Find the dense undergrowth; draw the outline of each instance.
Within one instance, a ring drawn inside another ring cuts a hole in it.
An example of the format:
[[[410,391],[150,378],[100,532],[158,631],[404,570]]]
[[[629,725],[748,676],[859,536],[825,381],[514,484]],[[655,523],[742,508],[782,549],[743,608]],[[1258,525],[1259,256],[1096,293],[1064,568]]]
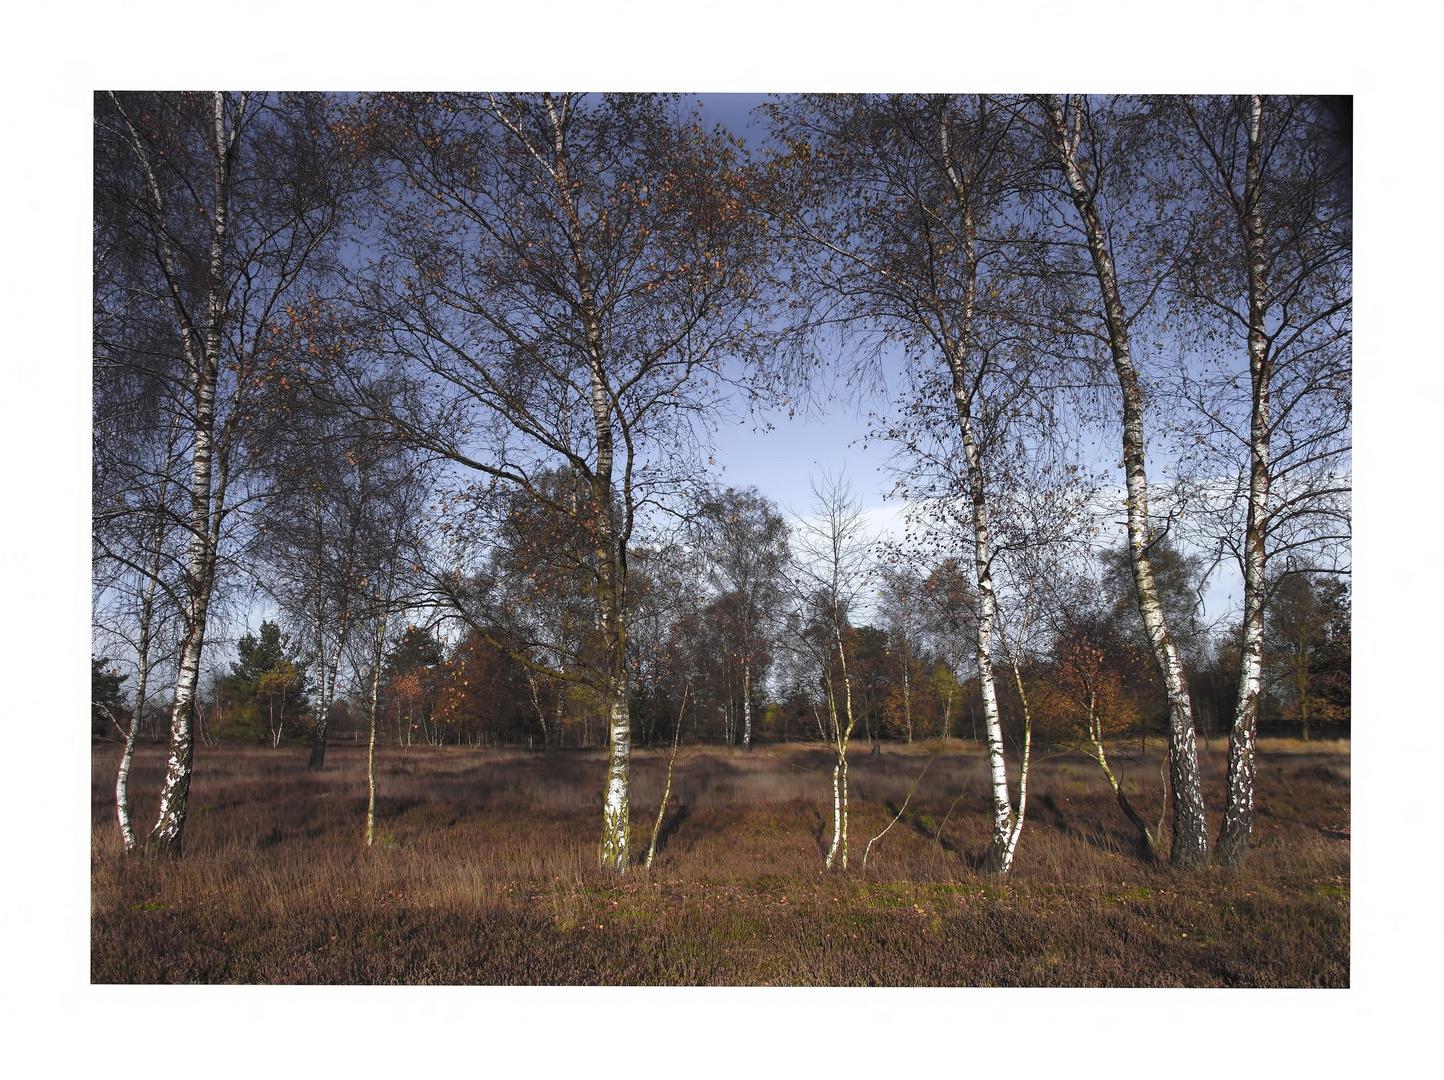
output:
[[[935,759],[902,817],[861,863],[866,842],[893,818],[934,746],[853,760],[849,871],[833,875],[821,869],[832,826],[828,752],[799,746],[690,751],[680,763],[657,860],[618,879],[595,868],[604,763],[599,752],[536,753],[450,748],[389,748],[379,760],[378,844],[364,847],[365,762],[358,748],[333,746],[325,773],[307,773],[305,749],[199,748],[182,860],[123,857],[111,803],[116,747],[94,752],[91,977],[94,982],[1270,986],[1349,985],[1349,768],[1346,744],[1279,746],[1260,755],[1255,849],[1246,867],[1179,874],[1141,861],[1129,827],[1089,761],[1061,755],[1037,763],[1016,870],[1002,883],[978,875],[971,859],[986,845],[987,799],[983,757],[955,743]],[[639,752],[633,770],[633,847],[643,855],[663,783],[661,755]],[[1157,750],[1125,767],[1130,797],[1157,816],[1160,796]],[[157,791],[162,763],[160,748],[145,748],[132,774],[132,791]],[[1220,806],[1224,753],[1201,752],[1210,806]],[[155,807],[141,800],[136,820],[153,820]]]

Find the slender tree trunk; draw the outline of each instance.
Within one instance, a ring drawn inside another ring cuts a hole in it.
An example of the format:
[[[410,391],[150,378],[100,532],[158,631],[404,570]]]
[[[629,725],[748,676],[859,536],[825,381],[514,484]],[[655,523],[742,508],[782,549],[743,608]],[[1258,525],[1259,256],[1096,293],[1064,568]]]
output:
[[[1187,870],[1207,865],[1210,854],[1191,709],[1182,665],[1163,613],[1148,553],[1152,538],[1147,509],[1148,494],[1141,385],[1131,355],[1127,323],[1108,242],[1095,201],[1076,156],[1082,133],[1070,127],[1062,99],[1051,95],[1045,105],[1050,134],[1074,204],[1082,220],[1101,293],[1113,364],[1123,402],[1122,442],[1127,491],[1127,535],[1140,612],[1168,700],[1170,716],[1169,749],[1174,824],[1171,863]]]
[[[832,776],[834,823],[832,842],[825,860],[825,868],[831,871],[835,867],[845,868],[845,844],[846,806],[843,794],[843,771],[846,760],[846,743],[837,707],[836,696],[825,668],[821,680],[826,695],[831,732],[824,736],[831,744],[837,757]]]
[[[1031,713],[1017,659],[1015,654],[1011,660],[1011,664],[1024,718],[1024,742],[1021,757],[1019,795],[1017,810],[1011,826],[999,873],[1006,874],[1011,870],[1017,846],[1026,817],[1027,790],[1031,751]]]
[[[850,737],[855,727],[855,718],[842,629],[844,619],[835,607],[833,615],[834,638],[837,648],[844,693],[844,704],[846,724],[845,728],[840,727],[837,749],[839,759],[841,812],[840,821],[840,868],[846,871],[848,863],[848,772],[847,751]]]
[[[386,620],[383,614],[379,624],[373,660],[373,674],[370,701],[367,769],[368,787],[368,800],[365,835],[366,846],[373,846],[374,840],[376,793],[375,755],[378,720],[379,687],[385,636]]]
[[[645,864],[647,870],[651,869],[655,855],[662,825],[671,790],[675,762],[677,757],[682,721],[689,689],[686,688],[674,727],[674,736],[671,750],[667,759],[667,771],[664,789],[652,832]]]
[[[626,633],[627,535],[615,521],[613,473],[615,450],[611,393],[607,384],[606,347],[591,272],[584,254],[587,249],[570,169],[564,119],[550,95],[544,95],[552,128],[553,144],[552,175],[568,230],[573,257],[572,270],[577,288],[589,377],[590,402],[596,445],[596,468],[591,478],[597,567],[597,597],[601,635],[608,660],[603,697],[608,711],[610,738],[600,859],[602,866],[621,874],[628,868],[630,854],[629,787],[630,748],[629,683],[625,652]]]
[[[906,738],[907,743],[911,744],[913,740],[913,730],[910,707],[910,660],[907,647],[906,638],[904,638],[903,659],[903,686]]]
[[[744,658],[742,667],[743,707],[744,718],[743,739],[743,749],[750,752],[752,735],[752,721],[750,667],[748,661]]]
[[[939,143],[946,171],[961,210],[964,238],[961,254],[965,262],[966,279],[959,337],[947,343],[944,353],[951,377],[951,390],[963,440],[973,529],[975,571],[978,583],[979,617],[975,645],[988,742],[993,816],[991,839],[982,864],[985,873],[1005,874],[1011,863],[1010,844],[1013,816],[1007,782],[1004,750],[991,654],[996,602],[991,576],[991,543],[981,456],[973,428],[974,385],[967,368],[976,298],[977,259],[976,254],[977,230],[970,197],[969,178],[953,156],[946,123],[939,119]],[[946,326],[941,317],[938,322],[940,332]]]
[[[193,433],[189,551],[185,580],[186,601],[185,632],[172,711],[170,749],[157,820],[149,840],[160,852],[176,857],[181,851],[192,766],[195,699],[210,601],[214,584],[219,522],[224,495],[213,490],[215,404],[221,347],[221,326],[225,313],[225,247],[229,230],[228,199],[233,134],[226,131],[224,95],[218,91],[213,96],[213,209],[209,255],[206,318],[199,357],[195,355],[192,330],[182,318],[182,329],[193,378],[195,417]]]
[[[826,858],[825,865],[828,870],[832,869],[840,851],[842,842],[842,826],[843,816],[840,777],[842,760],[840,756],[832,773],[833,804],[834,808],[834,824],[832,844]]]
[[[1011,862],[1009,847],[1013,824],[1013,813],[1007,779],[1003,737],[992,660],[992,640],[996,611],[996,599],[991,577],[990,537],[981,470],[970,420],[963,419],[964,443],[972,507],[975,565],[978,584],[979,610],[976,638],[976,651],[988,746],[993,818],[991,839],[982,864],[984,873],[1005,874]]]
[[[171,433],[157,495],[155,523],[150,552],[150,563],[141,602],[137,648],[137,676],[136,699],[117,776],[116,793],[117,812],[125,852],[135,852],[139,843],[131,819],[128,794],[129,773],[149,691],[150,648],[155,594],[161,572],[162,550],[167,531],[165,504],[173,462],[174,439],[180,418],[178,413],[172,417]]]
[[[334,700],[337,668],[345,640],[346,616],[343,615],[330,661],[329,682],[323,663],[321,694],[311,752],[308,762],[308,769],[312,771],[322,771],[324,767],[329,710]]]
[[[132,826],[128,802],[128,777],[133,758],[137,735],[138,723],[136,715],[133,713],[126,735],[123,753],[117,774],[116,795],[117,813],[125,852],[133,852],[137,846],[137,838]],[[139,712],[141,706],[137,705],[135,712]]]
[[[137,850],[138,840],[131,821],[128,793],[128,781],[138,734],[148,693],[149,655],[154,593],[159,572],[159,534],[151,574],[143,592],[137,651],[137,682],[135,702],[125,740],[124,748],[117,774],[116,791],[117,816],[122,835],[124,851],[128,853]],[[158,525],[156,533],[160,534],[162,526]]]
[[[1262,97],[1255,95],[1251,100],[1244,194],[1238,217],[1247,255],[1249,318],[1248,348],[1252,395],[1250,435],[1250,487],[1244,546],[1243,637],[1235,719],[1230,738],[1226,801],[1222,828],[1215,848],[1215,858],[1224,865],[1242,865],[1246,859],[1251,837],[1255,772],[1255,750],[1262,666],[1270,462],[1270,361],[1266,319],[1267,309],[1265,239],[1260,205]]]
[[[542,732],[544,751],[549,751],[551,747],[544,711],[540,702],[538,689],[537,674],[527,667],[522,665],[523,674],[527,681],[535,712]]]
[[[1116,778],[1107,761],[1102,739],[1102,733],[1096,717],[1096,695],[1090,690],[1088,702],[1087,728],[1093,755],[1115,795],[1116,800],[1123,813],[1138,831],[1142,848],[1146,859],[1156,862],[1159,856],[1157,840],[1141,817],[1132,806],[1126,795],[1122,783]]]
[[[1116,801],[1124,814],[1137,830],[1145,856],[1150,861],[1156,861],[1159,856],[1157,841],[1154,834],[1129,801],[1122,785],[1108,765],[1101,740],[1090,740],[1095,758],[1114,792]]]

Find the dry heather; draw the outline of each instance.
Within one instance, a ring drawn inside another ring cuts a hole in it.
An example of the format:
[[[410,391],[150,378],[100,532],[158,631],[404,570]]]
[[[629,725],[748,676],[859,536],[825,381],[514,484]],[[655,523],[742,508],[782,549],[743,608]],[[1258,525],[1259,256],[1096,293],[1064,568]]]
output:
[[[1349,757],[1335,743],[1269,747],[1260,755],[1256,845],[1246,868],[1183,875],[1145,864],[1095,765],[1074,755],[1038,761],[1015,873],[1003,884],[979,877],[972,862],[988,836],[985,761],[976,750],[955,743],[934,758],[903,816],[861,863],[866,842],[891,820],[935,747],[896,748],[851,760],[850,870],[829,876],[821,869],[831,830],[830,754],[814,746],[761,747],[749,755],[719,748],[683,751],[655,867],[616,879],[596,869],[603,754],[391,747],[379,756],[378,844],[364,848],[365,753],[344,743],[330,749],[326,773],[307,773],[305,748],[199,747],[183,859],[122,858],[112,802],[117,747],[99,747],[93,759],[92,979],[97,982],[1348,986],[1349,977]],[[666,765],[660,752],[641,751],[633,765],[633,846],[644,855]],[[153,820],[163,761],[160,748],[146,747],[131,774],[138,822]],[[1157,816],[1159,757],[1129,762],[1118,749],[1133,801]],[[1221,806],[1225,752],[1203,753],[1209,806]]]

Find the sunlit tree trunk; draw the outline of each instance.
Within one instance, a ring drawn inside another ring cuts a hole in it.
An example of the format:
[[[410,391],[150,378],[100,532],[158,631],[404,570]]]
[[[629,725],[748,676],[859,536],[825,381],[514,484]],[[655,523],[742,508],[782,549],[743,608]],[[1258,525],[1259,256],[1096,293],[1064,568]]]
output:
[[[1265,238],[1260,206],[1262,97],[1254,94],[1250,102],[1245,183],[1239,221],[1247,256],[1249,320],[1248,349],[1252,396],[1250,430],[1250,484],[1244,548],[1243,634],[1235,720],[1231,733],[1224,821],[1215,849],[1215,859],[1228,866],[1245,862],[1251,837],[1256,739],[1263,650],[1268,502],[1270,482],[1269,453],[1270,417],[1269,412],[1270,364],[1267,316]]]
[[[137,682],[134,707],[117,776],[116,793],[117,812],[125,852],[137,850],[138,840],[131,821],[128,792],[129,773],[149,691],[148,681],[155,594],[161,571],[162,548],[167,530],[165,518],[165,501],[173,459],[169,449],[162,468],[156,507],[156,518],[145,585],[142,593],[137,646]]]
[[[386,621],[384,614],[379,621],[374,653],[369,715],[368,756],[367,760],[368,800],[365,835],[365,844],[372,847],[374,840],[376,793],[375,754],[378,718],[379,688],[385,637]]]
[[[742,670],[743,706],[744,719],[743,734],[743,749],[750,751],[752,735],[752,713],[750,667],[747,659],[744,655]]]
[[[677,758],[680,742],[680,733],[690,685],[684,691],[682,701],[675,721],[673,743],[667,758],[667,769],[664,789],[652,832],[644,868],[650,871],[654,860],[667,805],[670,797],[675,763]]]
[[[1115,775],[1108,763],[1103,742],[1103,735],[1097,715],[1096,704],[1097,695],[1095,690],[1088,691],[1086,725],[1091,751],[1113,792],[1120,809],[1137,830],[1146,857],[1150,860],[1156,860],[1159,854],[1158,843],[1161,833],[1152,832],[1128,799],[1121,782]]]
[[[844,641],[841,629],[843,621],[841,612],[834,610],[833,634],[843,686],[843,715],[839,716],[835,693],[825,670],[823,675],[832,723],[832,740],[837,759],[833,774],[834,806],[834,830],[833,843],[826,860],[827,869],[848,869],[848,772],[847,749],[855,724],[851,691]]]
[[[344,644],[347,617],[343,615],[329,662],[329,670],[322,653],[317,654],[322,661],[316,724],[308,766],[311,771],[321,771],[324,767],[329,710],[334,700],[337,669]],[[323,638],[318,633],[318,646]]]
[[[913,729],[910,704],[910,657],[906,637],[904,637],[903,654],[903,687],[906,740],[910,745],[913,740]]]
[[[1004,749],[992,659],[992,642],[996,610],[996,598],[991,575],[992,552],[982,459],[972,422],[977,384],[968,369],[968,351],[971,345],[977,293],[977,230],[966,174],[954,158],[945,121],[938,128],[943,165],[961,211],[963,241],[964,287],[957,338],[944,342],[944,356],[950,372],[952,396],[963,442],[974,545],[974,566],[978,587],[978,618],[975,645],[988,745],[993,819],[989,846],[981,863],[985,873],[1006,874],[1011,864],[1015,843],[1014,816],[1008,789]],[[939,332],[944,332],[945,321],[938,319]]]
[[[595,545],[599,626],[606,657],[602,695],[609,720],[609,756],[605,792],[600,863],[605,868],[624,874],[630,862],[629,777],[630,756],[629,675],[626,659],[626,536],[616,519],[614,478],[615,436],[612,398],[608,380],[606,347],[590,269],[583,254],[587,249],[571,174],[564,119],[550,95],[543,95],[552,129],[552,170],[573,253],[572,268],[577,290],[587,364],[596,461],[591,477],[592,529]]]
[[[1008,837],[1006,850],[1000,872],[1005,873],[1011,870],[1017,846],[1026,817],[1027,793],[1031,752],[1031,736],[1032,732],[1031,713],[1016,655],[1012,658],[1012,668],[1024,718],[1024,737],[1020,768],[1019,795],[1017,808]]]
[[[161,796],[158,820],[150,835],[151,843],[164,854],[180,855],[192,769],[195,698],[215,574],[218,519],[224,494],[213,487],[215,400],[221,348],[221,326],[225,313],[225,249],[229,225],[228,206],[234,132],[227,130],[224,95],[217,91],[213,97],[212,134],[213,169],[212,178],[213,212],[211,222],[205,325],[198,336],[189,325],[182,326],[189,367],[194,408],[189,551],[185,579],[186,609],[184,613],[185,630],[172,711],[170,749]],[[193,344],[199,335],[201,345],[198,355]],[[158,219],[164,215],[160,206],[156,206]]]
[[[1082,221],[1102,299],[1106,327],[1123,407],[1122,442],[1127,494],[1127,536],[1140,613],[1167,697],[1170,715],[1169,750],[1174,825],[1171,860],[1175,866],[1188,870],[1208,864],[1210,855],[1192,715],[1182,663],[1164,617],[1148,551],[1153,538],[1149,524],[1142,395],[1138,372],[1131,357],[1128,326],[1108,240],[1093,194],[1079,161],[1081,106],[1072,107],[1073,124],[1061,98],[1050,95],[1044,104],[1050,136],[1074,205]]]
[[[990,540],[982,477],[970,421],[964,417],[964,440],[974,532],[974,557],[978,588],[979,610],[975,645],[988,746],[993,819],[990,843],[982,863],[984,873],[1005,874],[1011,864],[1011,849],[1014,818],[1008,786],[1000,714],[993,670],[992,642],[996,611],[996,597],[992,581]]]

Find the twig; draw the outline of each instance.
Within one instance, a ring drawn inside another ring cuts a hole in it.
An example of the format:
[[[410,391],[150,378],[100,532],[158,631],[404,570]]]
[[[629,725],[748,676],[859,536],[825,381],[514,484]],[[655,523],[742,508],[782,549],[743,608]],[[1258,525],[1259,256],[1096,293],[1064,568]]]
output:
[[[122,726],[110,708],[101,702],[92,701],[92,705],[99,708],[105,712],[112,722],[121,736],[127,738],[129,734]]]
[[[690,687],[690,683],[685,687],[674,730],[673,744],[669,755],[665,785],[651,837],[644,868],[650,871],[655,855],[658,841],[672,784],[673,770],[678,754],[680,734],[685,707]]]
[[[941,848],[940,840],[941,834],[957,804],[959,803],[966,793],[968,785],[967,781],[965,780],[959,795],[955,798],[943,820],[939,825],[933,841],[935,845],[933,856],[935,861],[937,853]]]
[[[870,847],[891,829],[905,812],[907,805],[929,767],[937,755],[936,751],[928,760],[907,794],[902,805],[897,814],[882,831],[871,839],[865,847],[862,868],[865,873]]]

